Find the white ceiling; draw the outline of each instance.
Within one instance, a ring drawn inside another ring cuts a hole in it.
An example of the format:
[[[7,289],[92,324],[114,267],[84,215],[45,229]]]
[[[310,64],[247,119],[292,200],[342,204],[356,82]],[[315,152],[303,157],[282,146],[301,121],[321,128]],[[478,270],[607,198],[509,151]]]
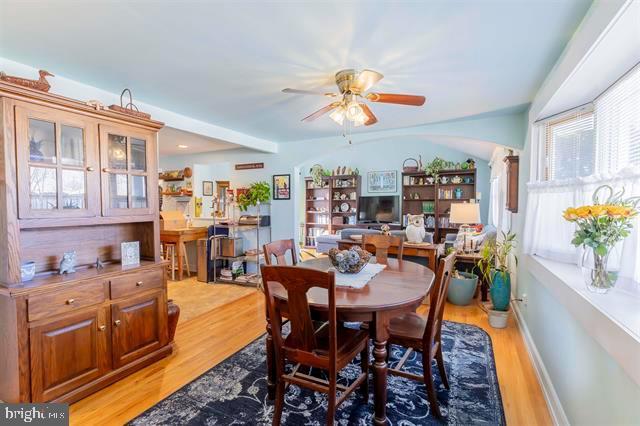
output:
[[[159,154],[162,156],[179,155],[194,154],[213,151],[218,151],[228,149],[238,148],[241,146],[231,143],[166,126],[160,130],[158,137],[159,145]],[[187,146],[185,148],[180,148],[179,145]]]
[[[427,104],[420,108],[376,104],[372,108],[381,121],[372,130],[406,127],[484,113],[529,102],[591,4],[591,0],[502,0],[397,2],[349,1],[299,2],[241,1],[183,1],[179,2],[119,1],[48,1],[0,0],[0,56],[59,74],[116,93],[128,86],[140,101],[275,142],[339,135],[339,128],[326,116],[308,125],[299,119],[328,103],[325,98],[282,94],[282,87],[333,90],[333,73],[342,68],[371,68],[386,75],[376,89],[383,92],[411,93],[427,95]]]

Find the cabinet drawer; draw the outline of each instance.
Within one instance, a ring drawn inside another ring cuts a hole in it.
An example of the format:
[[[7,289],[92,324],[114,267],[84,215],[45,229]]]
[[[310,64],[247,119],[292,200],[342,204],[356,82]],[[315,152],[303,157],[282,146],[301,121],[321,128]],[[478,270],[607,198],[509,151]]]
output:
[[[110,290],[111,298],[115,299],[132,295],[149,289],[162,288],[164,276],[163,269],[158,269],[150,271],[143,271],[127,274],[110,279]]]
[[[101,303],[105,301],[105,295],[103,281],[95,281],[84,284],[77,285],[72,288],[60,290],[51,293],[47,293],[39,295],[30,296],[28,300],[28,313],[29,321],[35,321],[44,318],[77,310],[77,309]]]

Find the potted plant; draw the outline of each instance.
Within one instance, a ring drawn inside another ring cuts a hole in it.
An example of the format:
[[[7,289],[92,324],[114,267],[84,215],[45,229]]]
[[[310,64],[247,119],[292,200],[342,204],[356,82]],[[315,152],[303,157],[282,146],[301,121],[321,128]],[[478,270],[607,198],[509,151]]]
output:
[[[447,295],[448,301],[455,305],[464,306],[468,305],[473,298],[477,287],[478,277],[477,275],[469,272],[458,271],[454,271],[451,277]]]
[[[453,304],[461,306],[465,306],[469,304],[473,298],[477,287],[478,277],[477,275],[472,273],[459,271],[455,269],[455,260],[453,269],[454,267],[450,280],[447,296],[448,301]],[[451,247],[447,250],[447,255],[455,251],[455,248]]]
[[[609,262],[610,254],[617,244],[630,235],[634,218],[638,213],[637,206],[640,201],[640,197],[622,198],[624,194],[624,189],[616,193],[611,186],[603,185],[595,190],[592,198],[593,204],[565,210],[563,217],[568,221],[576,224],[576,229],[572,243],[577,247],[583,246],[583,255],[580,264],[584,280],[589,291],[602,294],[608,292],[616,283],[618,276],[618,268]],[[601,201],[599,195],[603,191],[607,197]]]
[[[508,317],[511,292],[511,275],[510,259],[513,258],[517,267],[517,258],[513,253],[516,246],[516,235],[510,232],[506,234],[502,231],[502,238],[495,240],[488,241],[483,247],[481,253],[483,258],[478,262],[478,266],[483,276],[490,286],[489,294],[492,302],[492,309],[489,309],[489,324],[495,328],[502,328],[506,327]]]
[[[269,202],[271,194],[270,193],[270,185],[266,182],[262,181],[260,182],[256,182],[250,185],[249,189],[244,193],[242,193],[238,196],[237,201],[240,211],[247,211],[249,206],[255,206],[259,203],[265,203]]]
[[[435,157],[431,162],[424,166],[424,170],[427,175],[432,176],[436,180],[440,171],[446,169],[448,162],[443,159],[439,157]]]

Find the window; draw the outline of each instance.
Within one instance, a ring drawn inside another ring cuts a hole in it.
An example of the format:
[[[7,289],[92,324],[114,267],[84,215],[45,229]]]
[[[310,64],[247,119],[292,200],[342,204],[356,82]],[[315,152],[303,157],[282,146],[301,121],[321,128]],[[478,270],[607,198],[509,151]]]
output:
[[[614,172],[628,166],[640,166],[640,66],[637,66],[624,76],[616,83],[595,100],[595,113],[596,131],[598,146],[598,152],[596,164],[598,170],[605,170],[609,172]]]
[[[591,204],[593,191],[604,183],[618,190],[624,187],[625,197],[640,196],[640,65],[636,65],[590,104],[540,122],[533,129],[534,140],[537,144],[533,151],[539,158],[535,164],[533,182],[528,184],[528,198],[523,239],[523,252],[562,262],[578,263],[582,252],[571,244],[575,226],[562,218],[562,212],[569,207]],[[620,244],[619,255],[608,259],[614,268],[618,267],[621,275],[640,283],[640,217],[636,217],[630,237]]]
[[[556,180],[588,176],[594,173],[595,165],[594,113],[590,109],[586,111],[581,110],[568,114],[559,119],[546,123],[544,131],[546,141],[545,146],[545,154],[546,158],[544,180]]]
[[[546,120],[540,124],[539,131],[542,137],[544,162],[541,166],[540,181],[551,181],[591,176],[595,174],[613,174],[629,166],[640,166],[640,64],[626,74],[592,103],[556,117]]]

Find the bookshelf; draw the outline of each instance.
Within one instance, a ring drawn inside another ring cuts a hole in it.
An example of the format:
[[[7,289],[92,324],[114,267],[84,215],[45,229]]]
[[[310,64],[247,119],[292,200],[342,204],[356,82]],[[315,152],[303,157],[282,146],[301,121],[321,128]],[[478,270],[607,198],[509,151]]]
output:
[[[357,224],[358,200],[360,195],[361,175],[337,175],[323,177],[321,185],[316,185],[310,177],[305,178],[305,247],[315,247],[317,236],[326,233],[332,234],[341,229],[354,226]]]
[[[406,226],[406,214],[423,214],[425,218],[425,227],[428,232],[434,232],[434,241],[442,242],[448,233],[458,233],[457,225],[450,224],[448,218],[451,204],[455,202],[469,202],[476,198],[476,169],[468,170],[445,170],[440,172],[437,180],[423,172],[402,173],[402,206],[403,226]]]

